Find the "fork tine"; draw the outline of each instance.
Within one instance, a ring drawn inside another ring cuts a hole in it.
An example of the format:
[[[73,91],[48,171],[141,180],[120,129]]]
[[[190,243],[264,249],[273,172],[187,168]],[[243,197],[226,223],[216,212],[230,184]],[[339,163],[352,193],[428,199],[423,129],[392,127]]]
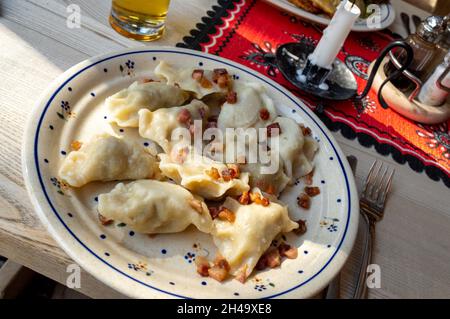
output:
[[[378,196],[378,190],[382,182],[382,175],[381,173],[383,169],[383,162],[380,162],[380,164],[378,167],[374,176],[374,178],[373,182],[369,183],[371,184],[371,188],[369,193],[370,197],[369,198],[375,202]]]
[[[377,163],[377,160],[375,160],[372,165],[370,169],[368,174],[364,183],[364,188],[362,192],[363,195],[367,197],[367,189],[370,181],[371,181],[374,170]]]
[[[384,192],[383,192],[381,197],[380,195],[379,204],[383,206],[384,206],[386,202],[387,196],[392,186],[392,182],[395,171],[395,169],[392,169],[392,171],[389,176],[387,180],[387,181]]]
[[[376,194],[380,194],[380,193],[382,190],[384,184],[386,184],[386,180],[385,179],[388,171],[388,167],[387,166],[384,170],[383,174],[382,174],[378,184],[378,187],[376,189]]]

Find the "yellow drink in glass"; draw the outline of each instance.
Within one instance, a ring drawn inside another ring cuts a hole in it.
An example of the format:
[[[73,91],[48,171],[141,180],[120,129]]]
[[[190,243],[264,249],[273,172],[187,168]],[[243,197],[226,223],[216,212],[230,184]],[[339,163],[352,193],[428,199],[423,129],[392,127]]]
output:
[[[167,15],[170,0],[113,0],[111,14],[109,20],[112,27],[119,33],[127,37],[142,41],[152,41],[160,38],[164,32],[166,15]]]

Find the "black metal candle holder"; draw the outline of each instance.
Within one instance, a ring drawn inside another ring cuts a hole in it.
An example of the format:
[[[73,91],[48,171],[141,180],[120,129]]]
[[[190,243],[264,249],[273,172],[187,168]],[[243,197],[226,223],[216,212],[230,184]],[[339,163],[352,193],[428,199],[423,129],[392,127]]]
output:
[[[343,63],[339,59],[335,59],[330,70],[313,65],[307,57],[315,50],[315,46],[308,43],[288,43],[280,46],[277,50],[275,55],[276,63],[283,76],[296,87],[315,96],[325,99],[334,100],[345,100],[352,99],[357,101],[363,99],[369,92],[379,67],[385,57],[393,48],[400,47],[406,51],[406,59],[405,63],[385,80],[378,90],[378,99],[383,109],[388,107],[381,94],[382,89],[386,83],[405,71],[412,61],[413,57],[413,53],[412,49],[406,42],[398,40],[391,43],[383,49],[374,63],[365,88],[361,94],[357,95],[357,83],[355,77],[349,68]],[[298,75],[300,71],[304,78],[300,79]]]

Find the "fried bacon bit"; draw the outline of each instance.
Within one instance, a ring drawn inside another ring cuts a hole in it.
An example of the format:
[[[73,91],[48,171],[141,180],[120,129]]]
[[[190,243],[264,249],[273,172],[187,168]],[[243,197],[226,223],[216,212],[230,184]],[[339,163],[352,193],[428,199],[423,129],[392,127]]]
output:
[[[308,187],[308,186],[304,188],[305,193],[309,196],[311,197],[318,196],[316,195],[320,194],[320,188],[318,187]]]
[[[279,254],[284,257],[286,257],[290,259],[294,259],[297,258],[298,254],[298,249],[289,245],[290,244],[282,243],[278,246],[278,248]]]
[[[271,268],[275,268],[281,265],[281,257],[279,252],[277,248],[275,247],[270,247],[266,252],[264,255],[267,260],[267,266]]]
[[[308,185],[312,185],[313,181],[314,170],[311,171],[311,172],[306,175],[305,174],[304,180],[305,178],[305,184]]]
[[[281,129],[279,123],[275,122],[267,126],[267,135],[268,137],[275,136],[281,134]]]
[[[238,200],[241,205],[248,205],[250,201],[250,198],[249,193],[250,192],[246,191],[244,192],[243,192],[241,196],[240,196]]]
[[[215,267],[216,266],[219,267],[219,268],[227,270],[229,273],[230,269],[230,266],[226,259],[222,256],[221,255],[217,255],[213,263]]]
[[[269,184],[265,191],[267,193],[271,195],[275,195],[275,189],[273,185],[271,184]]]
[[[212,218],[213,219],[217,218],[219,214],[220,210],[218,207],[212,206],[210,207],[208,207],[209,212]]]
[[[311,135],[312,131],[309,127],[305,127],[304,125],[300,124],[300,128],[302,132],[303,136],[309,136]]]
[[[197,69],[193,70],[192,74],[192,78],[198,82],[200,82],[202,79],[204,74],[204,70],[200,69]]]
[[[213,268],[208,269],[208,276],[220,282],[224,281],[228,276],[228,271],[225,269],[215,266],[211,267]]]
[[[260,118],[264,121],[266,121],[270,118],[270,114],[268,110],[266,108],[262,108],[259,112],[259,114]]]
[[[305,220],[301,220],[295,221],[298,223],[299,227],[293,230],[294,233],[299,236],[305,234],[307,230],[307,228]]]
[[[231,177],[232,179],[237,178],[239,178],[240,174],[239,166],[235,164],[228,164],[227,166]]]
[[[178,123],[179,122],[185,124],[191,123],[190,122],[192,118],[191,112],[188,109],[184,108],[182,109],[181,109],[177,116]]]
[[[74,140],[70,145],[70,146],[73,151],[77,151],[81,148],[82,144],[80,141]]]
[[[213,85],[211,81],[204,77],[203,79],[202,77],[200,84],[202,88],[204,88],[208,89],[213,87]]]
[[[201,214],[203,212],[203,208],[202,203],[200,200],[194,198],[189,200],[189,205],[195,210],[199,213]]]
[[[220,77],[228,74],[227,70],[223,68],[213,69],[213,82],[216,83],[217,83]]]
[[[247,271],[248,265],[246,264],[240,268],[237,273],[235,277],[235,279],[242,283],[246,283],[245,282],[247,278]]]
[[[104,216],[99,213],[98,216],[98,218],[100,222],[103,226],[105,226],[109,225],[113,223],[113,220],[108,218]]]
[[[227,70],[222,68],[223,69],[214,69],[213,72],[213,79],[212,77],[213,82],[217,84],[220,88],[225,88],[229,87],[230,83],[229,75],[228,74]]]
[[[250,198],[251,202],[255,203],[259,205],[261,205],[265,207],[270,205],[270,201],[267,198],[263,197],[258,193],[252,193],[254,192],[250,193]]]
[[[237,93],[233,91],[229,91],[226,96],[226,102],[230,104],[235,104],[237,101]]]
[[[205,171],[205,173],[213,179],[216,180],[220,179],[220,174],[216,167],[211,167],[211,169]]]
[[[310,203],[310,198],[307,194],[303,193],[302,192],[298,198],[297,196],[297,204],[301,207],[305,209],[309,209],[310,207],[311,201]]]
[[[230,86],[230,82],[229,77],[226,73],[225,75],[220,75],[217,80],[217,82],[216,82],[219,87],[223,89],[228,87]]]
[[[235,213],[224,207],[221,207],[218,214],[218,218],[221,220],[225,220],[232,223],[234,222],[236,217],[235,214]]]
[[[232,176],[230,171],[231,170],[227,168],[227,169],[222,170],[221,173],[222,177],[225,182],[231,181],[233,177]]]
[[[197,272],[203,277],[208,277],[209,275],[209,274],[208,270],[210,269],[210,265],[207,259],[203,256],[197,256],[195,259],[195,263],[197,267]]]

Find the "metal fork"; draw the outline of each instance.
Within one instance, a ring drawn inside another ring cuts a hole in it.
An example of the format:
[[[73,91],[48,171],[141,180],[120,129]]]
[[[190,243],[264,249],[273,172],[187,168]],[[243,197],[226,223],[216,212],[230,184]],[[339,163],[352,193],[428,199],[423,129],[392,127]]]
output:
[[[384,166],[382,162],[375,161],[372,165],[366,178],[360,198],[360,208],[362,217],[366,224],[367,228],[365,244],[363,248],[364,250],[357,283],[353,297],[355,299],[361,299],[366,297],[367,291],[367,286],[366,282],[367,270],[368,265],[371,264],[373,247],[375,239],[375,224],[383,218],[384,214],[384,210],[388,194],[391,188],[393,177],[395,170]]]

